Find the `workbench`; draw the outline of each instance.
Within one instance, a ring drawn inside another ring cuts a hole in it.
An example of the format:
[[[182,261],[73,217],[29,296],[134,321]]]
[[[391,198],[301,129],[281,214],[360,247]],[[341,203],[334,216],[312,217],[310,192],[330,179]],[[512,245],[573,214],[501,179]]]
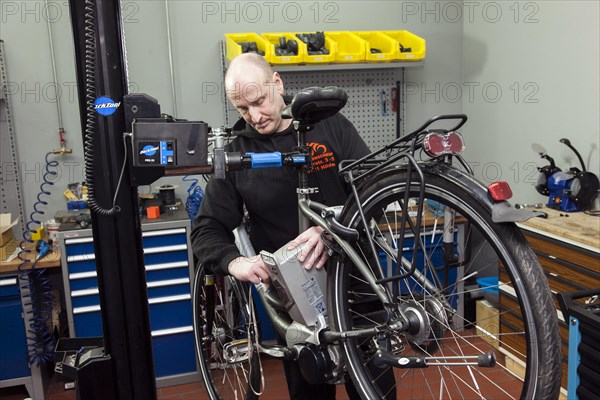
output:
[[[534,218],[522,223],[517,224],[527,239],[530,245],[536,254],[552,291],[559,320],[563,354],[563,366],[562,387],[567,388],[568,341],[569,335],[569,328],[563,317],[558,304],[557,293],[579,291],[594,288],[600,288],[600,217],[588,215],[582,212],[568,213],[552,209],[544,208],[544,212],[548,213],[548,218]],[[501,307],[511,308],[510,297],[500,294]],[[501,329],[508,329],[508,323],[503,324],[503,319],[506,315],[501,313],[500,323]],[[501,274],[500,280],[508,279]]]
[[[0,263],[0,321],[2,328],[0,332],[0,352],[2,359],[0,363],[0,388],[21,385],[25,385],[30,396],[34,400],[43,400],[44,398],[46,376],[45,367],[28,364],[26,330],[31,320],[29,301],[28,297],[29,291],[26,281],[19,278],[19,267],[23,261],[17,257],[10,261]],[[52,273],[60,270],[61,260],[60,250],[56,250],[38,261],[35,269],[52,269]],[[22,255],[30,261],[37,257],[37,253],[33,252]],[[31,269],[31,263],[24,265],[23,269]],[[26,248],[33,248],[34,244],[27,243]]]

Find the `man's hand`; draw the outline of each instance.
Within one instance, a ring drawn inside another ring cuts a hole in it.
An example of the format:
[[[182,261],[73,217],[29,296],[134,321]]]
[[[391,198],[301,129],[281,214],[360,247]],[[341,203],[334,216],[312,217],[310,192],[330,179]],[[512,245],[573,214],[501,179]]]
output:
[[[241,281],[249,281],[254,284],[258,284],[261,282],[269,282],[269,277],[267,268],[260,256],[255,256],[251,257],[239,257],[231,261],[228,266],[228,273]]]
[[[298,258],[300,262],[304,262],[304,266],[306,269],[310,269],[314,266],[318,269],[322,268],[328,260],[328,253],[321,239],[322,228],[314,226],[308,229],[291,242],[287,249],[291,250],[304,243],[305,244]]]

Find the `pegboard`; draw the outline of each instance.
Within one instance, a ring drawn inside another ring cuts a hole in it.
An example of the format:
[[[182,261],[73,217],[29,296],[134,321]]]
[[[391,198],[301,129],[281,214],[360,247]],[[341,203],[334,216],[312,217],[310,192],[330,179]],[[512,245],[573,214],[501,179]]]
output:
[[[341,111],[355,126],[361,136],[372,151],[379,149],[398,137],[404,135],[404,114],[405,110],[404,85],[404,67],[408,65],[419,66],[423,63],[399,64],[378,64],[349,64],[345,65],[335,64],[327,65],[273,66],[274,70],[278,71],[282,77],[287,95],[295,95],[300,89],[312,86],[337,86],[345,90],[349,95],[348,103]],[[239,113],[231,104],[223,92],[224,118],[225,126],[232,126],[240,117]],[[220,48],[222,64],[222,76],[223,80],[228,63],[225,56],[225,45],[222,41]],[[392,104],[394,96],[395,89],[400,101],[399,110],[393,110]]]
[[[392,106],[393,94],[397,84],[402,88],[403,76],[403,68],[385,68],[369,69],[367,64],[363,69],[337,70],[312,70],[307,72],[279,70],[287,94],[294,95],[301,89],[312,86],[337,86],[345,90],[348,95],[348,102],[341,112],[345,116],[354,124],[359,133],[371,150],[375,150],[384,146],[397,137],[397,115]],[[226,124],[231,125],[239,118],[239,113],[233,107],[230,102],[226,101]],[[400,126],[399,133],[403,132],[403,119],[404,101],[401,101],[400,114],[399,118]]]
[[[342,70],[301,72],[280,72],[286,89],[286,93],[293,95],[303,88],[313,86],[338,86],[348,93],[348,102],[341,112],[345,116],[352,122],[371,150],[375,150],[384,146],[396,138],[396,112],[392,110],[392,94],[397,82],[402,80],[402,69],[398,68],[384,69]]]
[[[13,228],[13,233],[15,237],[20,237],[25,229],[25,215],[21,193],[22,193],[19,163],[18,162],[15,136],[13,128],[11,111],[7,91],[6,81],[8,82],[5,66],[3,42],[0,39],[0,91],[3,95],[0,98],[0,160],[2,160],[0,164],[0,213],[11,213],[13,219],[19,216],[19,224]]]

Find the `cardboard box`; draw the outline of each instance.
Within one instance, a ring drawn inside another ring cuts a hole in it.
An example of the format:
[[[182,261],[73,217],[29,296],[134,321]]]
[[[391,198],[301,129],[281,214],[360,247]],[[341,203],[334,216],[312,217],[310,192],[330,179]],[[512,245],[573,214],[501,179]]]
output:
[[[12,227],[18,223],[18,217],[13,221],[11,222],[11,213],[2,213],[0,216],[0,247],[4,246],[8,243],[14,238],[12,230]]]
[[[9,257],[13,254],[19,245],[19,243],[16,239],[12,239],[12,240],[6,243],[2,246],[0,248],[0,261],[7,261]]]
[[[499,311],[491,303],[486,300],[478,300],[476,303],[476,315],[477,325],[476,330],[478,335],[485,341],[498,350],[499,346],[498,338],[499,332]]]

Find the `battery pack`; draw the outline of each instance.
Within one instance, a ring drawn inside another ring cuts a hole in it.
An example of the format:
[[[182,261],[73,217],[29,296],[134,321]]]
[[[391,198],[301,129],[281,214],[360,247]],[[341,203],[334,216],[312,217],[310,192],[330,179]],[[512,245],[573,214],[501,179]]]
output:
[[[299,246],[291,250],[287,250],[288,244],[272,254],[265,251],[260,253],[264,262],[268,268],[271,281],[288,313],[294,320],[308,326],[313,326],[317,323],[318,317],[327,315],[326,294],[326,270],[313,268],[306,270],[298,258],[303,246]]]

